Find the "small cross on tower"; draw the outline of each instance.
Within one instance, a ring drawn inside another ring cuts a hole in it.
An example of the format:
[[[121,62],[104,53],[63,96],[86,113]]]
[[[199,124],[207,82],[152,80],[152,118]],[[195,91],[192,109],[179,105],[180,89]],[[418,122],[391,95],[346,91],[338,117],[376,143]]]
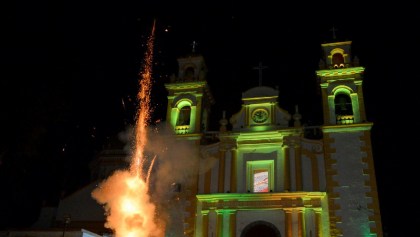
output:
[[[262,70],[267,68],[267,66],[263,66],[261,61],[260,63],[259,61],[259,65],[258,66],[253,68],[254,69],[259,70],[259,86],[262,86]]]
[[[333,36],[333,40],[337,39],[336,38],[336,32],[338,29],[333,26],[330,30],[331,32],[332,30]]]

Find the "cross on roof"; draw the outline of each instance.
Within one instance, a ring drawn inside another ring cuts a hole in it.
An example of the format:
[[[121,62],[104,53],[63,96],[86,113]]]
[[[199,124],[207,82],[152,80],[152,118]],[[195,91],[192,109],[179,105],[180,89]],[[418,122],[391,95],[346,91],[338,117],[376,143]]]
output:
[[[333,36],[334,41],[336,38],[336,32],[338,29],[333,26],[330,30],[331,32],[332,30]]]
[[[259,65],[257,67],[253,67],[253,69],[259,70],[259,86],[262,86],[262,70],[267,68],[267,66],[263,66],[261,61],[260,63],[259,61]]]

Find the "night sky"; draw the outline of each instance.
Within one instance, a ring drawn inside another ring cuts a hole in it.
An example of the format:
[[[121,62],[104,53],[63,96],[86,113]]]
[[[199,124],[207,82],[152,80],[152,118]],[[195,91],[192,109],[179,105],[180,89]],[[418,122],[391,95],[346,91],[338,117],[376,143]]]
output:
[[[116,139],[118,134],[134,123],[138,80],[147,40],[156,19],[152,98],[154,108],[152,123],[165,118],[166,106],[166,92],[164,86],[172,73],[177,74],[177,58],[191,54],[193,40],[197,42],[197,52],[204,56],[208,69],[208,82],[216,102],[212,109],[210,130],[216,130],[223,111],[229,117],[241,109],[241,92],[258,85],[258,71],[254,69],[260,61],[268,68],[263,71],[263,85],[278,87],[280,92],[279,105],[293,114],[294,105],[298,105],[305,125],[318,125],[322,124],[321,101],[315,75],[321,55],[320,44],[332,41],[331,27],[335,26],[338,40],[353,40],[353,54],[359,57],[361,65],[365,67],[364,93],[368,120],[373,123],[372,139],[383,225],[389,236],[417,233],[409,227],[420,221],[420,217],[408,218],[407,214],[417,214],[413,207],[418,202],[413,194],[418,185],[411,180],[416,179],[415,166],[409,163],[418,160],[418,152],[413,152],[419,130],[414,112],[420,104],[416,86],[420,37],[415,34],[420,21],[419,15],[412,6],[382,5],[380,10],[353,3],[302,7],[298,4],[286,6],[272,3],[245,4],[237,1],[226,1],[222,4],[185,2],[167,3],[160,1],[145,3],[137,1],[107,3],[100,1],[79,2],[75,1],[49,3],[42,1],[14,2],[2,9],[0,57],[1,61],[0,99],[0,229],[29,227],[38,218],[40,205],[57,205],[60,196],[71,193],[89,182],[89,163],[99,151]]]

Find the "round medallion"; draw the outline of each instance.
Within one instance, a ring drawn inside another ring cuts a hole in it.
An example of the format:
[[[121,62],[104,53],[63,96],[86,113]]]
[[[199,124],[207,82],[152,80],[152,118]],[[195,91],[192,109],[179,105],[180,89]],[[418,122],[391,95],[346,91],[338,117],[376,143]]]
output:
[[[261,108],[254,110],[251,115],[252,120],[256,123],[263,123],[268,120],[269,116],[268,110]]]

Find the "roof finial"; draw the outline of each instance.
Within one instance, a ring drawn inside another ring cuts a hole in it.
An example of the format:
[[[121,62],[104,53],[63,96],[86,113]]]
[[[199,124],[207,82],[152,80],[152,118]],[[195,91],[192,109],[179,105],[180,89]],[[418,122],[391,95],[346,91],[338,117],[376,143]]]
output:
[[[298,109],[298,105],[295,105],[295,114],[293,115],[294,123],[294,127],[299,127],[301,126],[301,122],[300,120],[302,119],[302,115],[299,113]]]
[[[197,42],[194,40],[192,43],[192,53],[195,53],[196,51]]]
[[[259,86],[262,86],[262,70],[267,68],[267,66],[263,66],[261,61],[260,63],[259,61],[259,65],[258,66],[253,68],[254,69],[260,70],[259,71]]]
[[[219,120],[219,124],[221,125],[219,130],[221,131],[219,132],[225,132],[227,131],[227,127],[228,121],[226,118],[226,112],[227,111],[223,110],[223,114],[222,119]]]

